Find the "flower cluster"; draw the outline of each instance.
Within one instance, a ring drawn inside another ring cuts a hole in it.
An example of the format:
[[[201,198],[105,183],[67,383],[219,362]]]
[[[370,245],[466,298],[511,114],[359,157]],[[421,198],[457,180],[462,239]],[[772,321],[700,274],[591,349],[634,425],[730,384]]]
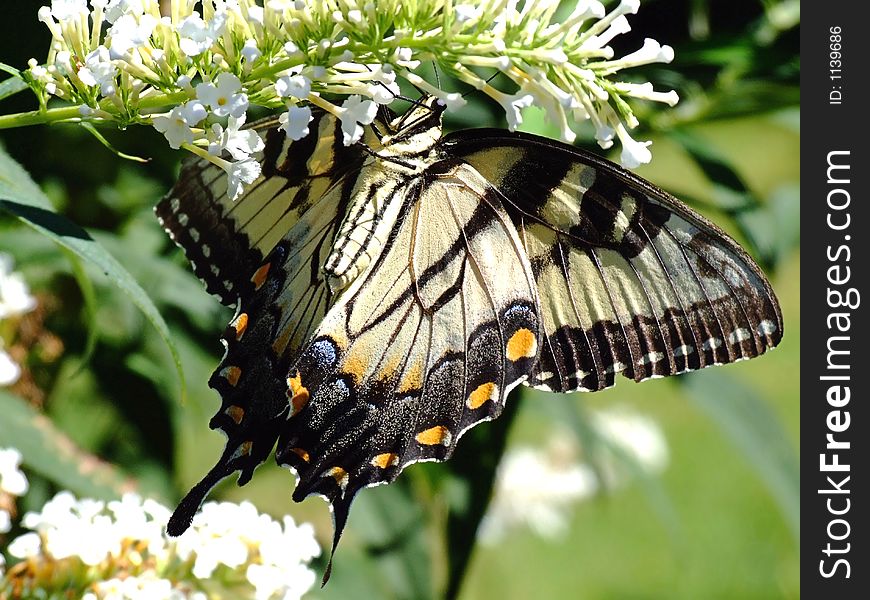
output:
[[[27,596],[28,590],[46,593],[57,588],[68,594],[74,586],[86,600],[111,599],[145,599],[158,598],[204,600],[215,595],[227,597],[227,589],[232,589],[231,597],[291,600],[302,596],[315,582],[315,574],[307,565],[321,552],[309,524],[296,525],[291,517],[284,517],[282,524],[260,513],[249,503],[207,503],[188,531],[179,538],[168,538],[163,530],[171,512],[159,503],[130,494],[117,501],[76,500],[70,492],[61,492],[46,504],[39,513],[27,512],[20,523],[32,532],[21,534],[8,545],[8,553],[21,561],[11,567],[0,583],[0,598],[8,589]]]
[[[463,96],[427,81],[416,72],[422,63],[433,63],[443,72],[491,97],[503,106],[511,130],[522,124],[522,109],[533,105],[543,109],[567,142],[576,138],[570,122],[592,121],[599,144],[608,149],[617,138],[623,146],[622,163],[631,167],[650,160],[648,142],[636,142],[627,132],[638,124],[626,98],[638,98],[675,105],[676,92],[655,92],[651,85],[612,80],[617,72],[633,66],[673,60],[673,50],[649,38],[638,51],[616,59],[609,41],[630,29],[626,15],[637,12],[640,0],[623,0],[608,13],[599,0],[577,0],[574,10],[560,22],[555,19],[560,0],[382,0],[376,3],[356,0],[264,0],[170,0],[168,14],[161,14],[159,0],[89,0],[53,0],[38,13],[54,37],[46,64],[32,60],[24,76],[42,101],[44,121],[67,119],[151,124],[164,134],[173,148],[183,147],[225,168],[233,195],[260,174],[252,155],[263,145],[254,133],[240,129],[250,104],[281,110],[280,127],[292,140],[308,135],[313,105],[341,119],[345,145],[355,143],[376,114],[378,104],[390,104],[399,94],[400,79],[441,100],[451,110],[464,105]],[[74,109],[46,109],[50,95],[75,104]],[[511,89],[499,89],[489,82],[494,71],[505,75]]]
[[[11,257],[4,253],[0,253],[0,325],[4,319],[9,319],[23,315],[32,310],[36,307],[36,299],[30,295],[29,289],[21,274],[13,271],[13,262]],[[0,327],[0,386],[9,385],[17,381],[21,373],[20,367],[4,349],[3,335]]]
[[[528,447],[521,447],[507,452],[499,466],[493,501],[480,527],[479,536],[484,543],[496,543],[511,529],[524,524],[540,536],[551,538],[567,532],[569,507],[581,500],[594,496],[602,488],[613,489],[629,482],[631,474],[625,470],[624,460],[628,458],[646,472],[659,473],[666,467],[668,460],[667,446],[662,432],[650,418],[619,408],[591,413],[590,423],[603,443],[595,458],[595,466],[577,460],[578,450],[575,438],[565,433],[554,436],[545,450]]]

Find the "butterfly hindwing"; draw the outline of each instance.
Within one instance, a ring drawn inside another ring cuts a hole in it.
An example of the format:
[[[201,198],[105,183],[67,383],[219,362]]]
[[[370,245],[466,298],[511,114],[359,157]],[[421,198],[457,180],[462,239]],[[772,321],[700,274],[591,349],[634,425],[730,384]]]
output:
[[[666,193],[619,167],[578,149],[538,137],[495,130],[469,130],[445,137],[447,151],[472,165],[498,189],[518,229],[536,277],[545,332],[539,365],[527,384],[555,391],[598,390],[613,385],[615,373],[640,381],[753,357],[776,345],[782,336],[782,316],[770,285],[750,257],[720,229]]]
[[[501,412],[507,392],[528,376],[536,355],[539,332],[533,278],[513,226],[493,190],[471,169],[457,163],[442,173],[437,166],[405,192],[405,203],[395,233],[377,261],[341,297],[290,371],[291,391],[306,396],[307,402],[283,427],[276,454],[279,461],[297,470],[300,478],[293,496],[297,502],[313,492],[326,496],[333,505],[338,540],[353,496],[363,487],[393,480],[406,465],[423,460],[443,460],[451,454],[460,435],[476,423],[496,417]]]

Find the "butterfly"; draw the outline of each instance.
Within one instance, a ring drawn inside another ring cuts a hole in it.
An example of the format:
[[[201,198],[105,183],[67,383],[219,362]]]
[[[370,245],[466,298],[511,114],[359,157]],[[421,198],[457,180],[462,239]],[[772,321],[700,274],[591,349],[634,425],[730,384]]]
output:
[[[638,382],[762,355],[780,341],[784,325],[777,299],[764,274],[743,249],[722,230],[667,193],[603,158],[546,138],[496,129],[470,129],[442,135],[442,105],[426,96],[399,117],[384,107],[358,143],[345,147],[339,120],[314,108],[309,136],[293,142],[270,120],[254,125],[266,135],[261,176],[236,200],[229,199],[224,171],[203,160],[185,162],[178,182],[155,209],[161,224],[184,252],[209,292],[237,310],[222,338],[227,351],[208,384],[221,394],[221,405],[209,425],[226,433],[226,447],[216,464],[179,504],[167,527],[171,535],[183,533],[212,486],[238,470],[241,486],[273,451],[278,463],[296,472],[295,502],[317,493],[329,501],[335,522],[334,554],[353,499],[362,488],[392,481],[411,463],[447,460],[465,430],[500,415],[510,390],[521,384],[555,392],[596,391],[612,386],[618,374]]]

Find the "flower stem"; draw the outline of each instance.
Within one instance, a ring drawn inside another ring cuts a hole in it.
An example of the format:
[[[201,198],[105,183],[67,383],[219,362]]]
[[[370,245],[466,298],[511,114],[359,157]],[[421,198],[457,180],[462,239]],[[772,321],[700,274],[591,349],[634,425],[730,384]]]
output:
[[[44,110],[40,110],[4,115],[0,115],[0,129],[4,129],[49,123],[73,119],[77,119],[81,117],[78,106],[68,106]]]

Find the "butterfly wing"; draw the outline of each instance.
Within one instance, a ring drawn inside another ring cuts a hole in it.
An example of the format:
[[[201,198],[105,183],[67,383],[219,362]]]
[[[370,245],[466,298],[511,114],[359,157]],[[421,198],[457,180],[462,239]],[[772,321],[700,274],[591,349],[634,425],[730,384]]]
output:
[[[496,195],[474,171],[462,166],[408,184],[399,224],[378,259],[342,295],[289,371],[290,417],[283,423],[276,453],[279,463],[293,468],[300,475],[293,497],[297,502],[312,494],[321,494],[331,502],[336,525],[335,543],[340,537],[352,499],[360,488],[393,480],[405,466],[421,460],[443,460],[451,454],[461,433],[477,423],[499,415],[507,393],[527,376],[534,363],[539,337],[533,278],[515,230]]]
[[[526,384],[555,391],[598,390],[613,385],[615,372],[638,381],[750,358],[776,345],[782,337],[782,316],[772,288],[757,265],[738,244],[723,231],[667,193],[602,158],[544,138],[499,130],[468,130],[445,137],[443,149],[474,167],[500,192],[505,208],[515,223],[532,266],[540,296],[541,316],[545,331],[539,362]]]
[[[323,269],[352,200],[358,193],[366,156],[359,148],[334,145],[336,120],[321,114],[316,122],[322,135],[318,144],[327,144],[344,160],[342,170],[330,167],[322,156],[290,146],[287,154],[270,155],[271,137],[266,147],[264,176],[275,180],[262,182],[236,202],[247,203],[243,217],[223,194],[211,199],[209,187],[182,181],[162,204],[164,223],[190,257],[200,251],[192,241],[190,228],[214,222],[209,241],[227,252],[243,252],[244,273],[228,273],[230,286],[203,271],[208,289],[238,303],[237,313],[221,337],[227,352],[208,383],[222,395],[221,407],[210,422],[210,428],[223,430],[227,437],[226,449],[215,467],[183,499],[168,525],[167,531],[174,536],[186,530],[202,500],[218,481],[240,470],[239,485],[246,483],[272,450],[288,410],[286,373],[291,359],[296,356],[334,302]],[[226,272],[234,259],[212,255],[216,267]],[[303,167],[292,161],[305,159],[306,176],[299,175]],[[281,238],[276,239],[278,227],[286,227]],[[177,209],[172,209],[173,198],[178,198]],[[273,222],[265,222],[265,212]]]
[[[184,251],[195,273],[204,283],[209,292],[218,296],[224,304],[231,305],[252,292],[250,277],[276,245],[310,208],[314,206],[349,173],[359,170],[364,157],[359,148],[343,146],[339,122],[332,116],[315,108],[308,136],[298,141],[289,140],[273,118],[252,123],[252,128],[265,138],[265,149],[255,156],[261,165],[261,175],[234,201],[228,196],[227,176],[223,169],[204,159],[192,158],[185,160],[177,183],[155,208],[156,214],[169,235]]]

